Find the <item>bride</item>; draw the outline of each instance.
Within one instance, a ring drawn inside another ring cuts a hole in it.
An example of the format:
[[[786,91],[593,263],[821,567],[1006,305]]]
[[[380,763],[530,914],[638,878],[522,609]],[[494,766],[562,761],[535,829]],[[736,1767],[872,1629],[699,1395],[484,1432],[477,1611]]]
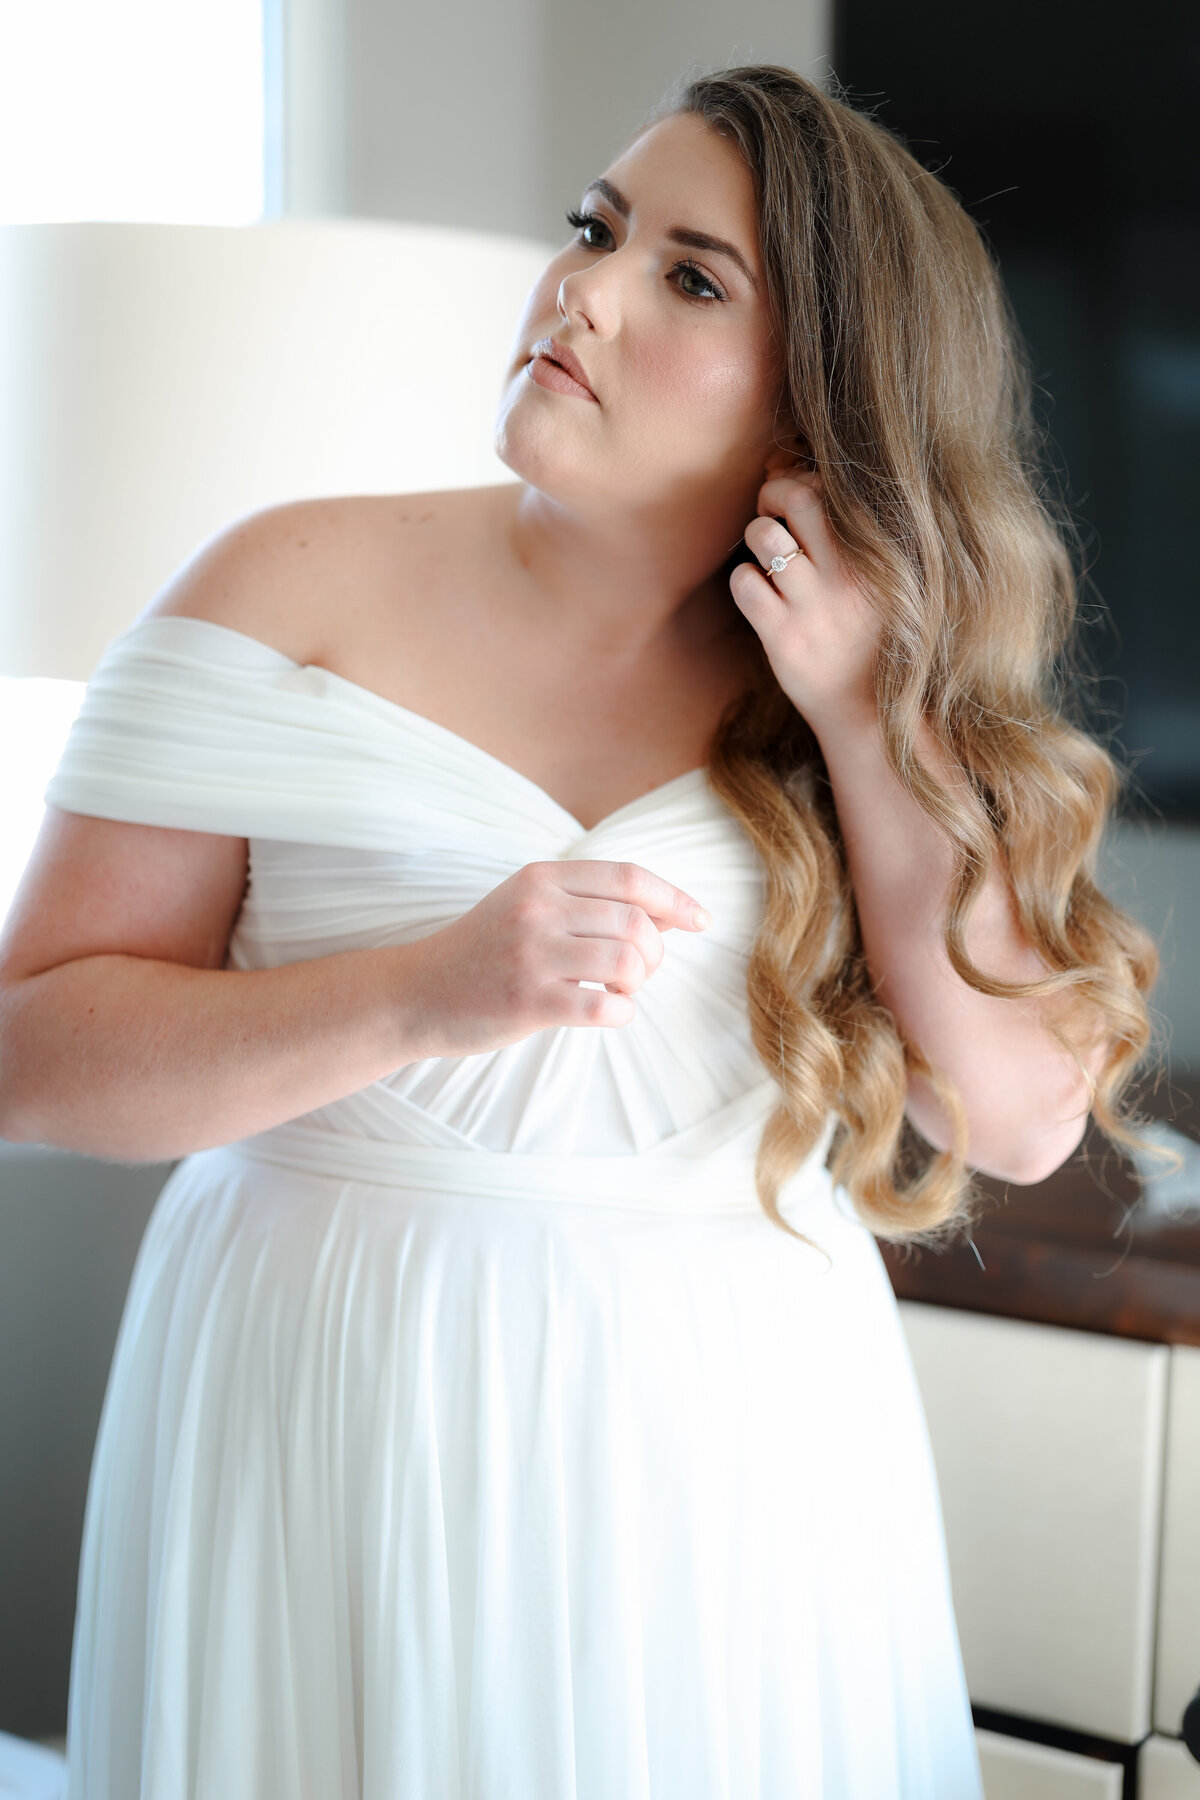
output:
[[[588,190],[518,322],[495,437],[514,482],[472,490],[298,502],[242,519],[200,550],[101,661],[49,793],[47,819],[0,948],[0,1131],[119,1161],[178,1159],[142,1242],[114,1356],[88,1491],[71,1675],[68,1800],[385,1800],[970,1799],[981,1792],[921,1406],[875,1238],[935,1237],[970,1221],[970,1170],[1034,1183],[1076,1148],[1088,1114],[1125,1143],[1120,1095],[1145,1046],[1153,945],[1094,885],[1094,854],[1118,787],[1108,753],[1063,716],[1056,686],[1075,596],[1065,530],[1042,498],[1025,365],[997,272],[958,199],[880,125],[786,68],[725,69],[679,87]]]

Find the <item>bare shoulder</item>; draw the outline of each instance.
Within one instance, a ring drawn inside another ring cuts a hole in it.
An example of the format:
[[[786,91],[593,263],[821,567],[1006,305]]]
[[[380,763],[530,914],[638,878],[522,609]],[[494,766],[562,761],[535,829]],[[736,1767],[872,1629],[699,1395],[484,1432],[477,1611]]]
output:
[[[358,630],[373,636],[373,621],[382,606],[395,621],[411,597],[425,592],[439,569],[483,529],[494,490],[486,488],[308,499],[263,508],[231,523],[202,545],[145,608],[141,618],[173,615],[200,618],[247,634],[301,663],[325,661],[331,645],[354,637]]]
[[[491,489],[307,500],[261,509],[229,525],[200,547],[145,609],[141,618],[176,615],[206,620],[258,639],[300,663],[325,663],[369,684],[397,640],[429,643],[419,628],[431,582],[452,585],[472,547],[489,544]],[[132,954],[220,969],[245,887],[248,845],[239,838],[96,818],[50,809],[0,937],[0,987],[67,960],[100,954]]]

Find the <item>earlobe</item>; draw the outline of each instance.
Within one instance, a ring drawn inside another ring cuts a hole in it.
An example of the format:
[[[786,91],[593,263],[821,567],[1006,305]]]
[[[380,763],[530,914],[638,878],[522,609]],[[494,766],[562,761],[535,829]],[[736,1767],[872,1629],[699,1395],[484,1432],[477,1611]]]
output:
[[[768,452],[766,462],[767,471],[773,473],[781,472],[794,473],[815,471],[815,462],[809,442],[803,433],[793,431],[781,434]]]

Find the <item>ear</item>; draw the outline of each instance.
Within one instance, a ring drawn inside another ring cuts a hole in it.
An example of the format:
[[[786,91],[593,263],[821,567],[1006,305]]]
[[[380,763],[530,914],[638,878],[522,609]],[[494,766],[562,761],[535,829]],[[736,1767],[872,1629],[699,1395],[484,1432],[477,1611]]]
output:
[[[777,432],[775,442],[768,450],[765,465],[768,473],[793,472],[798,470],[815,471],[816,466],[809,441],[803,433],[797,430],[782,429]]]

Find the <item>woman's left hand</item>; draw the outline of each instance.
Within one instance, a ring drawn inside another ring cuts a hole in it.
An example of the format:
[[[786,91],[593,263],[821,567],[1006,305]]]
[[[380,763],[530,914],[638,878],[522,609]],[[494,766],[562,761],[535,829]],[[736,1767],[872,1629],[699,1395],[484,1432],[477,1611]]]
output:
[[[841,557],[825,512],[819,475],[772,462],[757,498],[758,516],[745,528],[745,542],[762,567],[740,563],[729,577],[732,596],[757,633],[779,684],[817,735],[850,717],[873,718],[876,708],[873,672],[881,619]],[[784,569],[771,575],[765,573],[775,555],[790,557]]]

